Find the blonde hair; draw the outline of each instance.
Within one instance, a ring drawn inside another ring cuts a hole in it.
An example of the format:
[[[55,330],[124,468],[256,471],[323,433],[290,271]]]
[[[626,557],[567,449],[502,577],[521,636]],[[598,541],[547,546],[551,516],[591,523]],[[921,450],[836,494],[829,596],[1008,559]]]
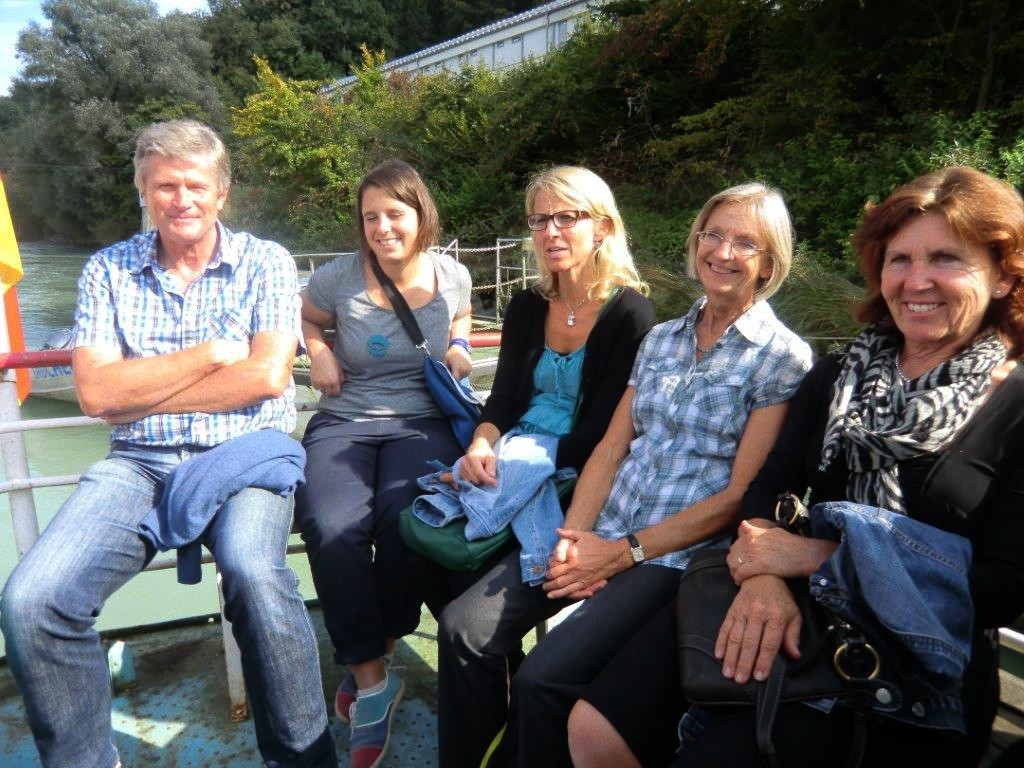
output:
[[[790,271],[793,255],[793,228],[788,210],[778,190],[757,182],[751,182],[726,189],[714,195],[707,201],[694,221],[687,242],[687,277],[698,279],[696,256],[699,242],[698,233],[702,231],[715,208],[722,203],[737,203],[746,207],[758,223],[760,234],[766,241],[766,252],[772,266],[772,274],[759,282],[754,295],[755,301],[768,298],[778,291]]]
[[[189,119],[177,119],[152,124],[144,129],[137,140],[133,163],[135,168],[134,184],[140,192],[144,192],[149,157],[154,154],[169,158],[199,161],[204,159],[214,171],[218,180],[219,192],[227,192],[231,182],[231,164],[226,147],[216,132],[205,124]]]
[[[635,267],[628,243],[627,233],[610,187],[596,174],[586,168],[571,166],[557,166],[541,172],[532,177],[526,189],[525,206],[527,215],[533,213],[531,209],[536,196],[543,191],[562,200],[589,214],[592,219],[602,219],[608,222],[608,230],[600,244],[594,250],[594,270],[597,278],[586,294],[590,299],[603,300],[617,287],[629,287],[647,296],[648,286],[641,279]],[[558,294],[557,275],[553,274],[539,254],[535,254],[536,267],[540,275],[535,284],[536,289],[548,299]]]

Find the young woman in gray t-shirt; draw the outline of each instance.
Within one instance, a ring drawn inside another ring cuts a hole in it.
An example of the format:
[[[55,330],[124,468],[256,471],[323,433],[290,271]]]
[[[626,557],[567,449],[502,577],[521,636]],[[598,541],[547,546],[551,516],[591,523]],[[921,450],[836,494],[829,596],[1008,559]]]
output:
[[[315,271],[302,296],[303,332],[311,360],[311,382],[322,394],[317,413],[309,423],[303,441],[307,454],[306,483],[296,496],[296,519],[304,540],[336,662],[349,666],[335,697],[337,717],[351,724],[351,765],[375,765],[386,745],[391,721],[405,684],[384,663],[397,638],[416,629],[421,603],[412,557],[398,535],[398,513],[417,496],[416,478],[429,471],[428,459],[451,463],[461,454],[458,443],[427,389],[423,374],[423,353],[413,345],[367,261],[374,256],[408,303],[432,351],[446,350],[444,360],[458,379],[469,374],[470,276],[453,258],[426,249],[439,241],[438,213],[429,192],[416,171],[402,161],[390,161],[369,172],[356,192],[361,254],[341,257]],[[323,341],[326,327],[335,330],[333,351]]]

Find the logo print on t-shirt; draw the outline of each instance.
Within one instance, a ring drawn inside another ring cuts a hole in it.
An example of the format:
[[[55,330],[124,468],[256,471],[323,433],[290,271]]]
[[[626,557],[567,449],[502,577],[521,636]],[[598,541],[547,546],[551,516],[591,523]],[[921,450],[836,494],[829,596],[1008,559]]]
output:
[[[389,338],[380,334],[372,334],[367,341],[367,349],[370,355],[376,357],[386,356],[389,345]]]

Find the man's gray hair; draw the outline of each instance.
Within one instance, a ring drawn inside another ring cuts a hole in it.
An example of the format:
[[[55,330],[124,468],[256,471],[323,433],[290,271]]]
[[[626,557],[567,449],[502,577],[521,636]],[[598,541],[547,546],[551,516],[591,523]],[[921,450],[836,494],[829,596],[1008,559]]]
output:
[[[134,183],[141,193],[144,189],[149,156],[156,154],[169,158],[201,161],[205,160],[218,176],[219,191],[224,192],[229,188],[231,181],[230,161],[226,147],[216,132],[205,124],[189,119],[177,119],[152,124],[143,130],[137,141],[134,157],[135,174]]]

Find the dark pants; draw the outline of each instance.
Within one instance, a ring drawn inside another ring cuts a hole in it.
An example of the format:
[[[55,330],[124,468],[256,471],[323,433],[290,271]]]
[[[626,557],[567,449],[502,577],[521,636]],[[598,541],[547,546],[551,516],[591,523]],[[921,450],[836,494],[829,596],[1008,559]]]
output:
[[[510,764],[539,768],[571,765],[567,737],[567,723],[571,709],[587,687],[634,634],[648,622],[677,593],[680,570],[648,563],[611,577],[608,584],[553,630],[528,656],[512,681],[509,719],[505,740],[513,757]]]
[[[781,705],[772,736],[779,765],[789,768],[842,768],[847,765],[852,743],[853,726],[852,713],[843,707],[836,706],[830,715],[799,703]],[[972,745],[964,738],[940,731],[873,719],[867,730],[867,750],[863,763],[864,768],[907,768],[911,766],[942,766],[946,768],[971,768],[977,765],[979,755],[972,753]],[[761,768],[764,764],[757,752],[754,707],[724,709],[721,718],[694,742],[688,743],[682,755],[672,764],[673,768]]]
[[[681,692],[676,635],[676,600],[674,596],[639,630],[627,642],[585,690],[581,697],[601,713],[615,728],[643,766],[664,766],[673,761],[678,745],[677,728],[680,718],[689,706]]]
[[[495,735],[505,725],[508,715],[509,678],[514,671],[510,669],[509,659],[521,654],[521,639],[539,622],[553,615],[569,603],[564,600],[550,600],[541,587],[525,586],[520,579],[519,551],[518,546],[444,609],[438,626],[438,729],[439,765],[443,768],[476,768]]]
[[[536,624],[568,605],[568,600],[550,600],[542,589],[521,584],[517,549],[449,605],[442,614],[438,634],[438,732],[440,765],[444,768],[477,766],[492,739],[508,719],[508,727],[499,764],[509,762],[532,766],[569,764],[566,731],[568,715],[580,693],[628,638],[676,593],[679,570],[649,564],[620,574],[556,628],[529,654],[512,681],[510,702],[508,656],[518,648],[522,637]]]
[[[306,546],[316,590],[320,599],[325,625],[335,647],[334,660],[345,665],[378,658],[384,653],[386,637],[400,638],[416,629],[428,584],[436,568],[406,548],[399,535],[398,514],[421,493],[415,479],[432,471],[426,461],[435,459],[450,465],[461,453],[447,420],[436,418],[351,421],[320,412],[309,423],[302,443],[307,451],[306,482],[296,495],[295,518]]]

